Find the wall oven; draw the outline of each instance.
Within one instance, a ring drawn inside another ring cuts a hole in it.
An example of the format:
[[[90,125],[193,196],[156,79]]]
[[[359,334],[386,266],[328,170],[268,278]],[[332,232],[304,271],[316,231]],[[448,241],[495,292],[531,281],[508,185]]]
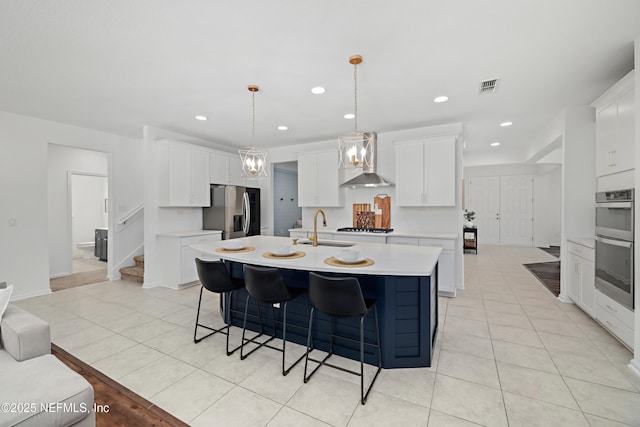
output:
[[[634,309],[634,189],[600,192],[596,194],[595,287],[611,298],[630,309]]]

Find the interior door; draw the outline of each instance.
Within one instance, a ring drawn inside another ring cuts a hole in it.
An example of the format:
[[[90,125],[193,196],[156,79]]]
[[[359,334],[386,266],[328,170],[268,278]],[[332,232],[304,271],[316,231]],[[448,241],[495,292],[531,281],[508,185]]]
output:
[[[469,181],[469,210],[476,212],[476,218],[474,221],[478,230],[478,240],[483,244],[500,244],[500,179],[496,176],[491,177],[472,177]]]
[[[533,203],[532,199],[533,187],[533,176],[524,175],[520,176],[500,176],[500,243],[508,245],[531,246],[533,233]]]

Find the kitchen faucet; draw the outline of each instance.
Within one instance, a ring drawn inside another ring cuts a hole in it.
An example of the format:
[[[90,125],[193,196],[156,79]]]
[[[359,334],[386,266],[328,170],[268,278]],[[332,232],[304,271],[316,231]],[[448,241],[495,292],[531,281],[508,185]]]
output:
[[[314,232],[313,236],[309,238],[309,239],[313,241],[313,245],[314,247],[318,246],[317,221],[318,215],[320,213],[322,214],[323,222],[323,227],[327,227],[326,217],[324,211],[321,209],[317,209],[314,214]]]

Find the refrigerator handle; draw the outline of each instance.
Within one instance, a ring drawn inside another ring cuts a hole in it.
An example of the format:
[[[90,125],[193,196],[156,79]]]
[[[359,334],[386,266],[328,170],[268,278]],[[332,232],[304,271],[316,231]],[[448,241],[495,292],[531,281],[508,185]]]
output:
[[[243,194],[243,222],[244,220],[243,226],[243,230],[246,236],[248,234],[250,226],[250,207],[248,193],[246,192],[244,193]]]

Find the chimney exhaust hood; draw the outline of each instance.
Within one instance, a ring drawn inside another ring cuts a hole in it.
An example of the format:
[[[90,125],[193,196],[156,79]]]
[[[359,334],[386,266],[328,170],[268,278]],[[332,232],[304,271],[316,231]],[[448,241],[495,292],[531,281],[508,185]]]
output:
[[[366,155],[366,159],[363,163],[363,173],[341,184],[340,187],[351,188],[369,188],[393,186],[394,184],[376,173],[376,153],[377,135],[373,132],[366,132],[365,134],[369,140],[368,148]]]

